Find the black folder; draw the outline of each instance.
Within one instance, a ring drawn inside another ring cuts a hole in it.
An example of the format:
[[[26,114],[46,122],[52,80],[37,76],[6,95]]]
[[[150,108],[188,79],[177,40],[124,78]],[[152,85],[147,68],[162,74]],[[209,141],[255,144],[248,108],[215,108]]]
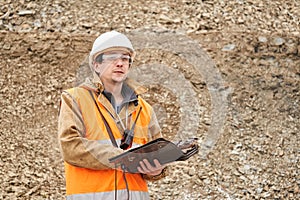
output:
[[[138,173],[137,166],[138,168],[140,160],[147,159],[154,166],[153,160],[156,159],[163,165],[171,162],[178,161],[182,161],[186,160],[197,153],[198,153],[198,145],[194,144],[185,153],[180,147],[173,143],[163,138],[158,138],[142,146],[128,150],[128,151],[109,159],[109,161],[117,166],[121,166],[123,170],[132,173]]]

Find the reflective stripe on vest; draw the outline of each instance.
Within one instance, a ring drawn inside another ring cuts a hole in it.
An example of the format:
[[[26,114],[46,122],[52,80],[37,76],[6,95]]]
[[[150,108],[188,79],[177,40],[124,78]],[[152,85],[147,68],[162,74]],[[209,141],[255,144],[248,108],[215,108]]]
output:
[[[115,198],[115,192],[113,191],[109,192],[106,192],[92,193],[78,194],[70,195],[65,198],[68,200],[114,200]],[[150,199],[149,194],[148,192],[132,191],[130,191],[129,194],[130,200],[148,200]],[[117,200],[127,200],[127,190],[118,190],[117,193]]]

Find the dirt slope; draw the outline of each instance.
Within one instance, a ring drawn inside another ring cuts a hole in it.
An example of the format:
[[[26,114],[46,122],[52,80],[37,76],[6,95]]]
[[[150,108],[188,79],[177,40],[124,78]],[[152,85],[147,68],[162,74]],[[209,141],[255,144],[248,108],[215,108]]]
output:
[[[0,178],[0,199],[63,199],[65,190],[63,168],[63,164],[59,151],[56,132],[59,98],[62,90],[73,86],[78,75],[78,69],[86,57],[96,36],[105,31],[113,29],[129,33],[136,29],[146,28],[158,32],[168,29],[178,33],[184,34],[201,46],[213,60],[224,81],[228,91],[226,120],[223,127],[223,133],[205,160],[200,157],[171,166],[170,175],[163,180],[149,184],[152,199],[300,199],[300,137],[299,133],[300,103],[300,50],[299,1],[262,1],[251,0],[221,1],[122,1],[80,1],[76,0],[46,1],[17,1],[5,0],[0,3],[0,67],[0,104],[1,108],[0,121]],[[176,54],[156,49],[139,51],[136,66],[154,61],[171,66],[180,71],[188,81],[192,83],[200,106],[200,121],[195,136],[203,139],[211,126],[212,104],[212,96],[205,82],[205,77],[197,74],[196,70]],[[168,137],[179,129],[180,102],[170,90],[154,85],[150,87],[149,102],[161,105],[167,112],[167,117],[160,121],[164,135]]]

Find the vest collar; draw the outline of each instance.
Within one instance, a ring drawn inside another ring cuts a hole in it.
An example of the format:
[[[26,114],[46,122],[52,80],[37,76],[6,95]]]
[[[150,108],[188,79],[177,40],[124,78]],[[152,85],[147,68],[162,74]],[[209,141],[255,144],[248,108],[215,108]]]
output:
[[[87,78],[85,82],[80,86],[82,86],[86,88],[94,91],[98,93],[98,94],[102,93],[105,89],[103,84],[98,75],[94,72],[93,74],[93,78]],[[148,91],[147,88],[140,84],[134,80],[129,78],[125,78],[127,79],[124,81],[123,87],[125,84],[127,89],[124,90],[126,90],[127,93],[128,89],[133,90],[135,94],[138,95],[145,93]],[[123,91],[123,88],[122,89]]]

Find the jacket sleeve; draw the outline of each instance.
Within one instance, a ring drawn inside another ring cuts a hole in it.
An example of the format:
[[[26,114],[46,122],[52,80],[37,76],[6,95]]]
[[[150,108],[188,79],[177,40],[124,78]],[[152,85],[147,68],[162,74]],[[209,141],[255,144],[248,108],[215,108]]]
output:
[[[148,126],[149,135],[150,141],[158,138],[161,138],[162,136],[161,130],[155,113],[153,107],[151,110],[151,115],[150,122]]]
[[[95,140],[89,140],[83,136],[85,136],[85,128],[81,112],[79,107],[75,99],[67,92],[63,92],[61,96],[61,103],[58,120],[58,136],[61,150],[64,161],[72,165],[79,167],[92,169],[97,170],[112,168],[114,168],[113,164],[109,163],[108,159],[120,154],[124,151],[109,144],[101,144]]]

